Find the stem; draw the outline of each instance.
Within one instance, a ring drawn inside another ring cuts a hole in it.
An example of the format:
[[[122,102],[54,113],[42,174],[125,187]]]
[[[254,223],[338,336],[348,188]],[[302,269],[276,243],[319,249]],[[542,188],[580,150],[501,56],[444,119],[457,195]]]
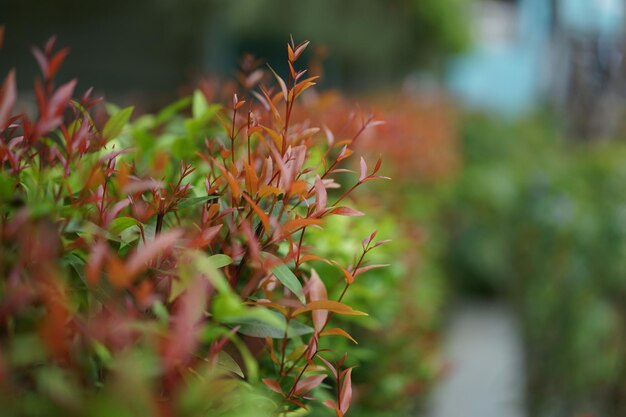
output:
[[[302,377],[309,365],[309,362],[307,362],[296,379],[286,399],[291,398],[296,386]],[[286,375],[295,368],[298,363],[305,355],[308,349],[308,347],[304,351],[285,372]],[[369,250],[367,247],[363,252],[357,263],[354,268],[354,272],[359,268]],[[322,327],[317,334],[321,334],[327,326],[333,316],[333,312],[329,312],[325,323]],[[340,302],[342,301],[347,291],[351,284],[346,282],[343,290],[337,301]],[[310,360],[312,361],[317,355],[317,351]]]
[[[236,136],[235,127],[235,122],[237,110],[236,108],[233,108],[232,126],[230,138],[231,140],[231,162],[233,166],[235,163],[235,146],[234,144]]]
[[[248,161],[248,165],[252,166],[251,159],[251,146],[250,144],[251,140],[249,131],[250,129],[251,119],[250,115],[251,115],[250,109],[248,112],[247,131],[247,151]]]
[[[290,318],[286,318],[286,323],[284,335],[282,342],[281,353],[281,361],[280,366],[279,375],[282,375],[285,363],[286,349],[288,342],[288,333]]]
[[[162,229],[165,212],[164,207],[164,199],[162,196],[160,199],[158,212],[157,213],[156,225],[155,230],[155,237],[159,235]]]

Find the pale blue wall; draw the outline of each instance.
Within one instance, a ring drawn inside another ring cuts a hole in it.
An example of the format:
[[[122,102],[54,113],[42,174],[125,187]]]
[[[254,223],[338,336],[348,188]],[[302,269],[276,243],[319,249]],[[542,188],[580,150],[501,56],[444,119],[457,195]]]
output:
[[[469,106],[499,113],[503,115],[516,116],[526,113],[536,105],[541,97],[542,90],[550,71],[550,46],[551,22],[550,9],[548,0],[520,0],[517,26],[519,31],[514,41],[504,46],[500,45],[496,47],[487,41],[476,45],[466,54],[451,61],[448,68],[446,80],[448,88],[461,102]],[[621,34],[624,28],[625,12],[624,0],[561,0],[558,17],[565,30],[584,34],[589,32],[603,35],[613,39]]]

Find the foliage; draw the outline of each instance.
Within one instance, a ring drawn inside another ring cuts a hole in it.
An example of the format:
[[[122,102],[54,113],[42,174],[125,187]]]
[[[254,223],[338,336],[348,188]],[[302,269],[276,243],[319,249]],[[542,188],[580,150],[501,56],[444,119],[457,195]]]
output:
[[[214,23],[228,34],[227,38],[238,40],[246,52],[257,47],[269,52],[272,46],[296,28],[298,33],[325,45],[328,49],[319,53],[328,59],[328,71],[344,86],[367,88],[380,81],[393,82],[418,66],[422,69],[440,65],[444,58],[463,49],[469,43],[469,29],[462,2],[458,0],[345,0],[340,3],[332,0],[303,0],[297,3],[286,0],[241,0],[227,4],[214,2],[215,13],[219,13],[220,19]]]
[[[529,406],[531,415],[569,416],[587,412],[594,415],[621,416],[626,412],[623,393],[626,388],[626,364],[624,360],[626,315],[624,309],[624,255],[626,248],[626,230],[623,225],[626,202],[623,186],[626,173],[626,150],[622,143],[575,147],[561,139],[545,120],[537,119],[514,124],[498,123],[479,117],[470,117],[464,123],[464,153],[466,165],[451,197],[442,207],[450,237],[446,252],[451,262],[450,274],[463,287],[483,292],[505,294],[514,302],[522,319],[525,334]]]
[[[74,101],[76,80],[57,86],[54,80],[68,50],[55,51],[53,40],[34,52],[43,76],[35,81],[38,116],[13,112],[17,96],[14,71],[7,76],[0,92],[0,269],[5,279],[0,286],[0,399],[3,409],[21,415],[224,415],[299,415],[316,396],[341,417],[349,410],[353,391],[351,359],[332,348],[337,337],[353,338],[335,318],[367,315],[343,301],[371,268],[369,254],[385,242],[375,240],[376,232],[368,231],[357,252],[341,260],[311,244],[307,234],[337,216],[360,216],[364,214],[346,204],[347,197],[365,183],[379,178],[380,160],[371,169],[362,158],[356,180],[342,165],[350,157],[359,134],[337,141],[307,121],[291,119],[297,98],[316,82],[295,68],[308,43],[288,44],[288,74],[285,80],[272,71],[277,87],[266,89],[257,70],[243,75],[241,92],[226,106],[209,104],[201,90],[153,115],[142,115],[129,124],[133,109],[107,106],[110,117],[102,124],[98,104],[88,93]],[[310,266],[318,261],[340,272],[331,279]],[[358,133],[377,124],[367,116]]]
[[[369,272],[362,277],[363,284],[346,296],[346,302],[358,309],[367,308],[370,313],[366,320],[346,322],[343,327],[359,341],[358,346],[345,339],[338,339],[336,344],[347,344],[342,350],[348,350],[359,364],[353,378],[354,402],[354,413],[361,416],[391,416],[415,414],[426,398],[433,384],[437,381],[441,368],[438,346],[438,335],[441,306],[444,296],[441,277],[431,267],[422,230],[394,215],[377,216],[378,235],[394,236],[394,240],[372,255],[371,261],[375,264],[386,262],[392,254],[404,254],[391,265]],[[333,218],[331,232],[313,231],[313,240],[321,253],[335,253],[340,259],[348,259],[355,249],[354,238],[371,227],[371,219],[366,217],[356,218]],[[360,196],[359,202],[369,202],[370,208],[381,204],[372,196]],[[333,277],[333,272],[327,265],[320,265],[318,272],[324,276]],[[384,211],[379,207],[374,212]]]

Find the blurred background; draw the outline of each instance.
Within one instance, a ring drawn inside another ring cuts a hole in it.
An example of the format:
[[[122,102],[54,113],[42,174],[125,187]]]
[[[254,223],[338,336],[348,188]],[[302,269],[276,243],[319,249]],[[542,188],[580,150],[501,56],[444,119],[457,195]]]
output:
[[[200,85],[207,91],[235,77],[243,53],[252,53],[281,72],[286,70],[284,52],[289,37],[313,41],[307,57],[314,72],[324,75],[316,96],[306,99],[307,112],[340,122],[357,105],[374,110],[387,123],[363,141],[362,153],[383,154],[385,171],[395,180],[361,198],[369,202],[385,234],[397,242],[380,260],[395,265],[371,280],[355,302],[377,305],[371,315],[380,319],[362,331],[361,368],[354,376],[360,393],[353,416],[497,417],[522,416],[626,416],[626,85],[626,2],[619,0],[149,0],[91,2],[23,0],[0,0],[0,22],[6,25],[5,45],[0,54],[0,74],[16,66],[21,91],[27,90],[38,70],[29,48],[56,34],[60,45],[72,48],[60,79],[79,78],[79,91],[93,86],[111,102],[138,105],[142,111],[153,111]],[[371,225],[337,224],[335,236],[318,236],[324,250],[344,251],[346,238]]]

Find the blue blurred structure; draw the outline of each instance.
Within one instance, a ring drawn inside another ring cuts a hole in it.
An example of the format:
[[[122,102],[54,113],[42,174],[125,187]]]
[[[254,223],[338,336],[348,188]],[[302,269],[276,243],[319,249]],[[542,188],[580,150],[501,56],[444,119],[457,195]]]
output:
[[[530,110],[545,96],[563,96],[563,90],[569,88],[571,61],[576,58],[572,46],[572,39],[590,37],[599,45],[615,43],[623,37],[626,8],[623,0],[527,0],[509,1],[483,0],[476,4],[474,23],[475,46],[466,54],[451,61],[445,78],[448,87],[464,104],[503,115],[518,116]]]

